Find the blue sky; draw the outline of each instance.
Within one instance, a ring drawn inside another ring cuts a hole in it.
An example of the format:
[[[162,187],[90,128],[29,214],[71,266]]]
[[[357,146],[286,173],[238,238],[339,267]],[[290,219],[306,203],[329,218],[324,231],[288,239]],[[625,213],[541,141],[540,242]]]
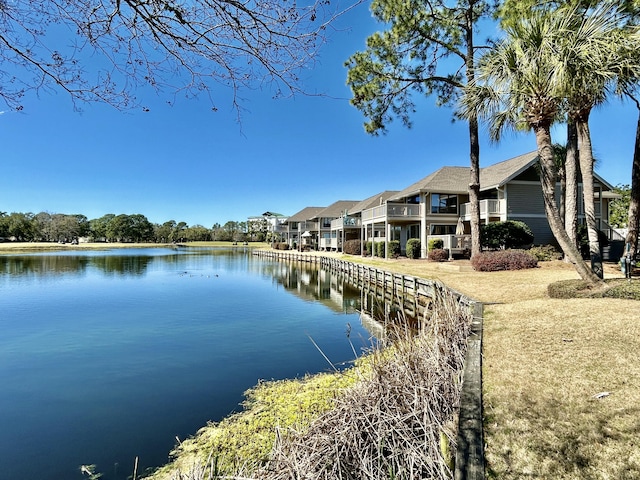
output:
[[[395,121],[385,136],[373,137],[364,133],[362,113],[350,105],[344,63],[352,53],[365,47],[365,38],[378,28],[373,21],[365,4],[345,16],[340,30],[333,33],[316,66],[302,74],[306,90],[322,92],[328,96],[303,96],[274,100],[270,90],[245,91],[240,125],[231,106],[231,92],[222,89],[214,93],[219,110],[212,113],[208,99],[192,100],[178,99],[174,106],[167,106],[165,97],[150,95],[143,98],[150,111],[119,112],[105,105],[85,105],[82,113],[75,112],[69,98],[63,93],[27,97],[24,112],[3,112],[0,116],[0,211],[20,212],[81,213],[92,219],[108,213],[144,214],[154,224],[172,220],[207,226],[232,220],[240,221],[268,210],[290,215],[307,206],[326,206],[338,200],[361,200],[384,190],[401,190],[444,165],[469,165],[467,128],[463,122],[451,123],[451,110],[436,107],[433,97],[420,101],[410,130]],[[637,114],[636,106],[614,102],[593,112],[591,126],[595,156],[600,160],[596,171],[613,185],[630,183]],[[491,145],[483,131],[481,142],[481,167],[536,149],[533,135],[511,134],[498,145]],[[561,129],[553,141],[565,142]]]

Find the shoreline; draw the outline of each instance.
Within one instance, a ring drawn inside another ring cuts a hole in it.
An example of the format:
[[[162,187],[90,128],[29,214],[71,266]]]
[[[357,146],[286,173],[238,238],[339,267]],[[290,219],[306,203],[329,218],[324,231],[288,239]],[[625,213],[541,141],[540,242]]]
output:
[[[211,241],[209,242],[191,242],[169,243],[124,243],[116,242],[112,243],[104,242],[91,242],[75,244],[75,245],[68,243],[62,244],[55,242],[4,242],[0,243],[0,255],[10,253],[31,253],[75,250],[102,250],[132,248],[165,248],[188,247],[225,247],[232,248],[243,247],[258,248],[268,246],[263,242],[251,242],[247,245],[239,244],[234,245],[234,242],[228,241]]]

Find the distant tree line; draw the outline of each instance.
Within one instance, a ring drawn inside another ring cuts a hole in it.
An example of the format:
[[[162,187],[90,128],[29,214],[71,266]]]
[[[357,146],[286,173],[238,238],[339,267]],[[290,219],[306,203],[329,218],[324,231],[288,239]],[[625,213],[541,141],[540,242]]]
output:
[[[200,225],[189,226],[186,222],[170,220],[161,224],[153,224],[143,214],[107,214],[99,218],[89,220],[85,215],[41,212],[37,214],[13,212],[9,214],[0,210],[0,241],[12,241],[29,242],[33,241],[52,242],[71,242],[82,238],[95,242],[153,242],[164,243],[198,241],[263,241],[268,238],[266,222],[245,222],[229,221],[222,225],[216,222],[211,229]]]

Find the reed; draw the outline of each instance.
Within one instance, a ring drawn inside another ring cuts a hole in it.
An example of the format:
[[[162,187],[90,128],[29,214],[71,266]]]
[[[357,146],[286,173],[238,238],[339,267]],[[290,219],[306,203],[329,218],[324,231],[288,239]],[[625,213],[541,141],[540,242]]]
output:
[[[384,342],[358,361],[354,367],[342,372],[311,376],[291,387],[292,382],[266,382],[249,392],[244,411],[218,424],[207,427],[177,448],[175,461],[151,477],[161,480],[249,479],[277,480],[295,478],[372,480],[395,478],[419,478],[450,479],[455,449],[457,411],[460,397],[462,369],[472,314],[451,296],[437,295],[428,314],[421,321],[417,332],[406,327],[389,330]]]

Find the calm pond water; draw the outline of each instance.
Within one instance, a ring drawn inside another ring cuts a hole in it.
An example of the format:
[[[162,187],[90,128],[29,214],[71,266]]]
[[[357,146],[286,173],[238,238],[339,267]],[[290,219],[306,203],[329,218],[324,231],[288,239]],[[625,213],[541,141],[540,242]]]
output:
[[[70,480],[83,478],[79,465],[95,464],[106,480],[120,480],[132,475],[135,456],[139,457],[139,471],[165,463],[175,442],[194,433],[199,427],[239,410],[243,392],[262,379],[290,378],[329,369],[329,365],[311,342],[310,336],[333,363],[344,365],[354,358],[347,331],[358,353],[371,345],[371,333],[361,325],[359,316],[360,292],[324,271],[254,258],[248,250],[190,249],[71,251],[42,254],[0,256],[0,480]]]

